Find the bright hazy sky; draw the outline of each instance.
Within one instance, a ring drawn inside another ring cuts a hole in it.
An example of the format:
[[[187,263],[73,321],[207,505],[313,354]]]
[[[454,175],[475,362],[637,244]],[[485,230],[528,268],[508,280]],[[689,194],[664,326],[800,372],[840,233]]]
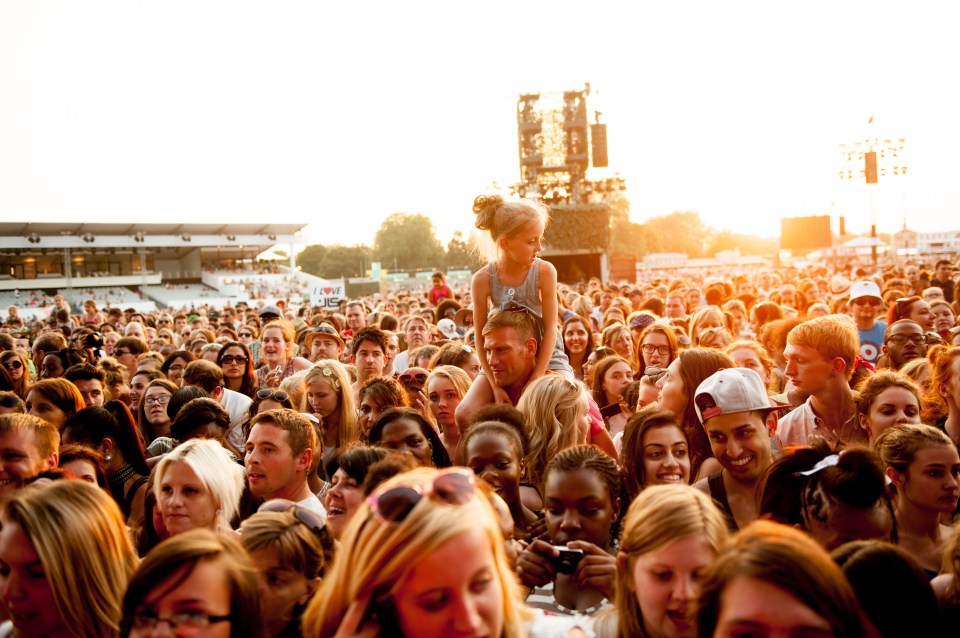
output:
[[[957,87],[960,7],[952,2],[801,2],[642,2],[532,2],[328,2],[0,0],[0,219],[313,222],[311,240],[326,243],[370,243],[380,222],[394,210],[429,214],[442,240],[472,224],[471,200],[495,181],[504,186],[518,179],[515,107],[519,92],[557,92],[591,83],[590,111],[601,110],[608,125],[610,164],[626,179],[635,222],[676,210],[696,210],[713,227],[778,236],[780,216],[846,213],[848,230],[868,232],[871,206],[866,186],[839,181],[840,144],[866,138],[868,117],[875,116],[875,137],[906,138],[908,177],[888,178],[876,191],[879,231],[898,230],[904,215],[917,231],[960,228],[960,91]]]

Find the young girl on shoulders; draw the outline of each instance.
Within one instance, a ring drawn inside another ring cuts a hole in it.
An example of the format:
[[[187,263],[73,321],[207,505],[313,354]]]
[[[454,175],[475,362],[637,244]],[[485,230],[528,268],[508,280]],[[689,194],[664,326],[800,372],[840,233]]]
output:
[[[528,200],[505,201],[501,196],[477,196],[473,206],[476,227],[489,236],[488,250],[481,249],[492,261],[472,277],[471,289],[474,302],[474,327],[483,375],[474,382],[464,402],[468,404],[458,415],[472,413],[481,406],[490,402],[511,403],[507,393],[497,385],[489,367],[484,341],[483,329],[489,314],[501,309],[512,301],[521,307],[510,305],[520,311],[530,310],[540,324],[542,338],[533,373],[528,383],[543,375],[548,369],[572,373],[560,340],[558,327],[557,272],[553,265],[539,257],[542,247],[542,238],[548,219],[548,211],[542,204]]]

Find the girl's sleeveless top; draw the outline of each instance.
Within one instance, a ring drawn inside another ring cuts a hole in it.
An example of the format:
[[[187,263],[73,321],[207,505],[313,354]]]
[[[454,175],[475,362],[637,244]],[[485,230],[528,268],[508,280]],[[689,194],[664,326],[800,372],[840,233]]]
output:
[[[543,328],[542,323],[543,311],[539,286],[539,276],[540,258],[536,258],[531,266],[525,279],[519,286],[506,286],[499,281],[495,263],[491,263],[487,266],[490,283],[490,294],[495,306],[494,310],[500,309],[509,302],[513,301],[526,307],[541,317],[541,331]],[[549,370],[573,373],[564,350],[562,336],[558,328],[556,342],[548,366]]]

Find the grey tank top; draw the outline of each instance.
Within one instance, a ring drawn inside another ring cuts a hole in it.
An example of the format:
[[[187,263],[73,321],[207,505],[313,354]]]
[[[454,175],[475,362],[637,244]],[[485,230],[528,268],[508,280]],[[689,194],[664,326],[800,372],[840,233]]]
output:
[[[525,279],[519,286],[505,286],[499,281],[495,263],[488,264],[488,268],[490,283],[490,294],[496,309],[502,308],[509,301],[514,301],[534,311],[541,318],[543,314],[539,288],[539,274],[540,258],[536,258],[531,266]]]

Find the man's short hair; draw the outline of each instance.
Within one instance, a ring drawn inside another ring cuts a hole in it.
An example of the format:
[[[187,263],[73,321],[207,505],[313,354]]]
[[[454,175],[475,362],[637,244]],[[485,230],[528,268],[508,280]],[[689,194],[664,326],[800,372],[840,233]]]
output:
[[[408,316],[403,323],[403,330],[405,333],[409,326],[414,322],[420,322],[429,330],[431,325],[425,316],[418,314]]]
[[[200,387],[212,395],[215,389],[224,386],[224,378],[222,369],[213,362],[205,359],[198,359],[188,363],[184,369],[183,376],[183,384]]]
[[[541,340],[538,322],[538,318],[530,311],[518,306],[517,309],[502,309],[489,316],[481,333],[486,336],[495,330],[502,328],[513,328],[523,342],[531,338],[537,339],[538,346]]]
[[[271,425],[288,432],[288,441],[294,457],[299,456],[307,447],[316,453],[317,443],[316,433],[313,426],[305,416],[291,409],[282,408],[264,411],[254,416],[249,424],[251,428],[260,423]]]
[[[386,333],[378,328],[373,326],[368,326],[357,331],[353,338],[352,353],[356,355],[363,341],[369,341],[380,347],[381,350],[385,355],[387,351],[387,342]]]
[[[893,328],[899,325],[907,324],[907,323],[916,325],[920,330],[922,332],[924,332],[922,326],[912,319],[904,318],[905,319],[900,319],[888,325],[884,333],[884,343],[886,343],[888,339],[891,334]]]
[[[64,374],[65,379],[72,382],[80,381],[99,380],[102,386],[104,385],[106,376],[103,370],[88,363],[74,364],[66,370]]]
[[[33,352],[44,351],[46,352],[62,350],[68,348],[68,343],[66,338],[62,333],[56,332],[45,333],[37,337],[33,345]]]
[[[794,327],[787,336],[787,344],[802,347],[809,347],[820,353],[825,359],[832,360],[839,357],[845,361],[845,375],[848,380],[853,372],[853,364],[859,353],[859,337],[857,329],[851,318],[840,315],[827,315],[806,321]]]
[[[46,458],[52,453],[59,453],[60,434],[57,428],[48,422],[35,416],[28,414],[11,413],[11,414],[0,415],[0,434],[13,431],[19,432],[28,431],[33,432],[33,440],[40,456]]]
[[[950,260],[946,259],[941,259],[936,262],[935,266],[935,270],[940,268],[941,264],[942,265],[952,266],[952,262]]]
[[[206,424],[213,423],[218,427],[221,433],[225,433],[230,426],[230,418],[228,412],[214,399],[206,397],[192,399],[183,405],[177,412],[170,426],[170,435],[174,438],[181,441],[193,430]]]
[[[114,350],[121,348],[126,348],[132,353],[138,356],[145,353],[149,350],[148,344],[141,338],[133,336],[126,336],[119,339],[115,345]]]

